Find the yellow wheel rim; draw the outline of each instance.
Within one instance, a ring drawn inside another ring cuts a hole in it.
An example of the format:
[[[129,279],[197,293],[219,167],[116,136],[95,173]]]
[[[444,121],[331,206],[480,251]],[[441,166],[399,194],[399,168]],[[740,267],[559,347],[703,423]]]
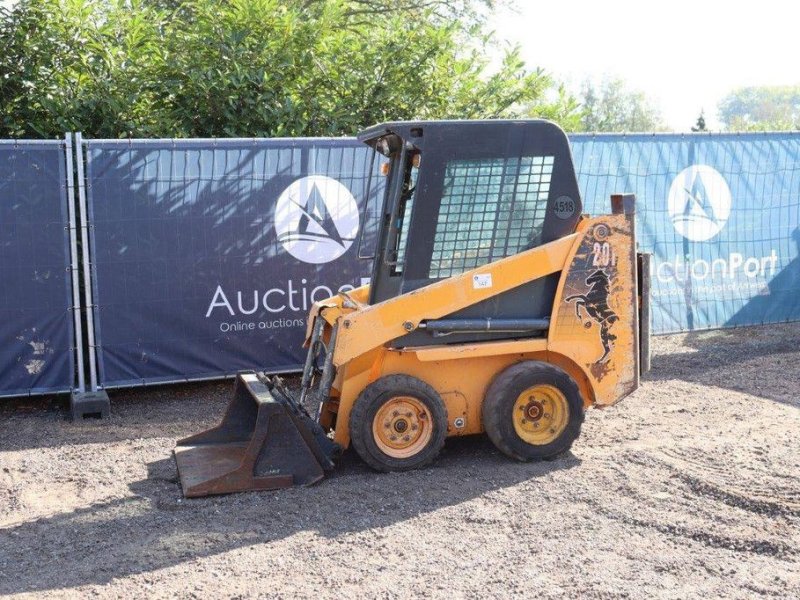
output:
[[[378,448],[385,454],[393,458],[405,458],[413,456],[422,450],[430,441],[433,431],[432,414],[425,404],[416,398],[408,396],[396,396],[391,398],[381,406],[374,418],[372,424],[373,438]]]
[[[531,445],[546,445],[553,442],[562,434],[566,427],[569,419],[569,408],[566,398],[562,392],[553,386],[543,384],[530,387],[521,393],[514,404],[512,418],[515,431],[522,440]]]

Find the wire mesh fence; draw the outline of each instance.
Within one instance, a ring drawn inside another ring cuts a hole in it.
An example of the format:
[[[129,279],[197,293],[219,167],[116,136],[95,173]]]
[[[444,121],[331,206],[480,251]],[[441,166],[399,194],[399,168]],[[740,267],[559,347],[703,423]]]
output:
[[[637,195],[639,244],[642,249],[653,253],[653,330],[659,333],[800,320],[800,264],[797,257],[800,238],[800,134],[794,133],[727,135],[581,135],[571,137],[576,166],[586,209],[596,214],[606,210],[611,192],[632,192]]]
[[[0,396],[36,393],[83,388],[82,348],[89,348],[91,382],[108,387],[223,377],[242,369],[292,370],[300,365],[307,309],[314,300],[360,284],[369,274],[384,180],[370,150],[352,139],[222,140],[84,140],[74,155],[79,185],[73,185],[69,135],[65,142],[0,141]],[[652,253],[652,331],[659,333],[800,320],[800,133],[729,135],[575,135],[571,140],[586,213],[608,213],[611,193],[636,193],[639,248]],[[77,272],[81,246],[83,252],[83,287]],[[90,308],[83,324],[77,308]]]
[[[299,368],[307,314],[312,302],[358,285],[369,272],[368,262],[356,260],[359,225],[366,209],[374,210],[382,189],[376,184],[368,191],[369,174],[379,167],[368,148],[352,140],[176,140],[86,141],[86,184],[91,236],[91,274],[99,380],[107,387],[219,377],[255,367],[277,372]]]
[[[358,261],[354,246],[360,226],[374,239],[376,209],[381,191],[377,185],[368,190],[369,174],[378,172],[370,151],[352,140],[196,140],[86,141],[87,185],[93,249],[92,269],[100,381],[111,386],[223,376],[253,366],[279,371],[297,368],[302,360],[301,342],[309,303],[341,285],[354,286],[369,273],[368,261]],[[800,319],[797,247],[798,243],[800,135],[778,134],[730,136],[622,135],[573,136],[572,145],[586,212],[607,213],[612,192],[637,193],[639,249],[653,253],[653,330],[659,333]],[[372,240],[360,245],[363,255],[371,257]]]

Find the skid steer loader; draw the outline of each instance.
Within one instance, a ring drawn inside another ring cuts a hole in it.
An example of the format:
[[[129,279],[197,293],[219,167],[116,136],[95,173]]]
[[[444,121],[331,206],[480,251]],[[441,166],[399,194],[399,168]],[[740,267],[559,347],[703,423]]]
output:
[[[279,378],[252,373],[237,376],[234,395],[220,426],[178,442],[175,455],[184,494],[189,497],[314,483],[333,467],[336,454],[350,445],[368,465],[380,471],[401,471],[423,467],[436,457],[447,437],[485,433],[504,454],[521,461],[550,458],[568,450],[579,434],[586,407],[612,405],[636,389],[649,363],[648,256],[636,253],[633,195],[611,196],[611,213],[591,218],[584,216],[567,136],[556,125],[542,120],[492,121],[388,122],[363,131],[358,137],[379,155],[386,184],[372,265],[371,284],[313,304],[307,324],[307,357],[297,398]]]

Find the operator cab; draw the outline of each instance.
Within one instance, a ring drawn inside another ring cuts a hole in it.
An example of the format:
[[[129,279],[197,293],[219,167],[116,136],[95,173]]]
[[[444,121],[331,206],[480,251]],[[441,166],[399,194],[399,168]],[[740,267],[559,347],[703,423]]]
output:
[[[582,206],[567,135],[557,126],[544,120],[493,120],[489,121],[435,121],[386,123],[367,129],[357,136],[387,160],[381,167],[387,176],[383,205],[378,212],[378,232],[372,270],[370,304],[383,301],[557,239],[575,232]],[[560,273],[555,273],[449,315],[447,319],[549,319]],[[471,332],[440,334],[420,329],[394,341],[395,347],[530,337],[530,332]]]

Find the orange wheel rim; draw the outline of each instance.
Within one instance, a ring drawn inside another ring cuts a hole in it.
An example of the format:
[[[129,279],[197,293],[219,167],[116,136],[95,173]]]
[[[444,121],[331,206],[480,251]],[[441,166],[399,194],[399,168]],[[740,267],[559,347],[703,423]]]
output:
[[[433,429],[432,414],[425,404],[416,398],[409,396],[396,396],[391,398],[380,407],[373,420],[372,428],[374,441],[381,452],[393,458],[403,459],[413,456],[422,450],[428,443],[432,437]]]
[[[561,435],[566,428],[569,418],[569,407],[566,398],[562,392],[553,386],[541,384],[530,387],[521,393],[514,404],[512,416],[514,428],[518,436],[527,443],[533,445],[545,445],[553,442]]]

